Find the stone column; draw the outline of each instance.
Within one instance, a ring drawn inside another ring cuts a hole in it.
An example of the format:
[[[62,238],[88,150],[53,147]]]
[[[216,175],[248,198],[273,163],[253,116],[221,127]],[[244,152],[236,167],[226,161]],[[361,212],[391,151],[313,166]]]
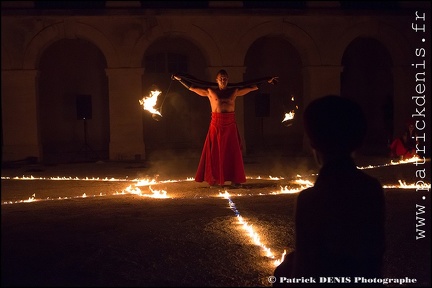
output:
[[[37,107],[36,86],[37,70],[15,70],[13,71],[2,71],[1,99],[3,144],[2,155],[2,161],[11,161],[23,159],[27,157],[37,157],[40,161],[42,157],[41,146],[39,142]]]
[[[109,85],[109,100],[110,122],[110,132],[109,159],[114,161],[135,160],[141,160],[145,159],[145,148],[143,132],[142,107],[139,102],[142,97],[142,80],[143,68],[119,68],[117,69],[106,69]]]

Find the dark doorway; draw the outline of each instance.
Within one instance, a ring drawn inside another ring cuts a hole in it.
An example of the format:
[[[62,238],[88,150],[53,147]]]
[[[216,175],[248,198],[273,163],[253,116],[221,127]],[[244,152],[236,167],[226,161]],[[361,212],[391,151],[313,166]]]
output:
[[[341,95],[355,100],[361,105],[366,115],[368,123],[368,132],[363,146],[358,152],[367,155],[388,155],[388,145],[393,136],[393,89],[392,62],[388,51],[378,40],[371,38],[356,38],[347,48],[342,58],[343,71],[341,75]]]
[[[91,161],[99,159],[108,159],[109,139],[109,112],[108,81],[105,73],[106,61],[99,49],[89,42],[79,39],[64,39],[54,43],[45,50],[41,58],[39,68],[40,72],[38,93],[39,105],[38,123],[43,151],[42,161],[46,163],[61,163],[87,161]],[[80,148],[86,141],[97,154],[80,155]],[[87,135],[84,130],[83,118],[86,118]]]

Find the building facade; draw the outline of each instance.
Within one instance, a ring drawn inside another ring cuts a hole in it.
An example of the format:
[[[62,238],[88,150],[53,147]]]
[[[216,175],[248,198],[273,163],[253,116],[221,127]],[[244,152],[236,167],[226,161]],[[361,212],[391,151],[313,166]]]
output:
[[[217,1],[188,2],[171,1],[80,1],[2,1],[1,31],[2,55],[1,101],[2,107],[2,161],[13,161],[35,156],[40,162],[57,163],[93,159],[116,161],[145,160],[159,152],[166,156],[181,152],[197,156],[200,152],[210,120],[210,108],[208,100],[188,91],[170,76],[176,73],[188,73],[199,79],[215,82],[217,70],[228,70],[230,82],[239,82],[269,76],[279,76],[278,85],[261,85],[259,90],[237,99],[236,109],[238,124],[246,155],[260,155],[268,153],[284,155],[307,153],[309,147],[302,129],[302,110],[312,100],[328,93],[352,98],[361,104],[367,115],[369,131],[361,152],[366,155],[386,155],[390,140],[402,133],[409,119],[430,121],[429,112],[420,101],[430,102],[430,84],[426,82],[430,69],[430,4],[426,1],[377,2],[368,5],[357,2],[320,1],[279,2]],[[140,103],[156,86],[161,92],[156,107],[163,117],[155,119]],[[285,113],[295,111],[295,119],[288,124],[283,121]]]

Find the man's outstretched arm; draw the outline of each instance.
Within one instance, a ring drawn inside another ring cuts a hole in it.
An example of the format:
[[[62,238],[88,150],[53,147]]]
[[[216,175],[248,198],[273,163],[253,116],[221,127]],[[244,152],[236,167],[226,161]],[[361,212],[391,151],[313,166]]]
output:
[[[189,82],[184,80],[178,76],[174,75],[172,75],[172,79],[178,80],[181,84],[189,90],[192,85]]]
[[[201,96],[208,96],[208,90],[204,88],[196,87],[195,87],[190,83],[187,81],[176,75],[172,75],[172,79],[178,80],[179,82],[189,90]]]

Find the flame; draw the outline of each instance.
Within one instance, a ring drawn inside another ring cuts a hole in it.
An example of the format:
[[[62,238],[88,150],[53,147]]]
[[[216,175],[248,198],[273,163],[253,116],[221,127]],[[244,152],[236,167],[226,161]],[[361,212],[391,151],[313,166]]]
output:
[[[419,155],[414,155],[413,157],[409,158],[405,158],[398,161],[393,161],[392,159],[391,163],[392,165],[403,164],[410,163],[414,163],[420,160],[421,159],[417,156]]]
[[[156,114],[162,117],[161,113],[153,107],[157,104],[157,99],[158,97],[161,93],[161,91],[157,90],[153,90],[151,91],[150,92],[150,96],[144,97],[143,96],[142,100],[139,100],[140,105],[142,105],[144,110],[146,110],[153,114]]]
[[[294,193],[298,193],[305,188],[302,187],[298,188],[288,188],[288,186],[282,187],[281,185],[280,188],[281,188],[279,193],[284,194]]]
[[[68,181],[72,180],[85,181],[120,181],[137,182],[118,192],[113,193],[113,195],[120,195],[133,194],[146,197],[155,198],[172,198],[167,196],[167,191],[152,189],[151,185],[157,185],[163,183],[168,183],[186,181],[194,181],[194,177],[189,177],[183,180],[169,180],[159,181],[155,179],[135,179],[95,178],[86,177],[82,178],[74,177],[63,177],[37,178],[32,176],[14,177],[3,177],[2,175],[1,179],[16,180],[37,180]],[[230,209],[234,212],[238,223],[249,237],[253,243],[261,248],[265,257],[272,259],[273,266],[277,266],[282,263],[287,253],[285,249],[280,258],[276,259],[270,248],[261,241],[260,236],[255,230],[252,224],[248,223],[241,215],[227,190],[226,189],[223,193],[219,192],[219,196],[228,200]],[[88,195],[85,193],[80,196],[74,197],[56,197],[58,198],[48,197],[45,199],[37,199],[35,192],[32,196],[25,200],[11,201],[4,202],[1,204],[27,203],[48,200],[63,200],[75,198],[89,198],[99,196],[107,196],[107,194],[101,193],[98,195]],[[399,185],[383,185],[383,188],[390,189],[397,188],[423,190],[430,190],[432,184],[421,181],[417,181],[416,183],[408,184],[404,180],[399,180]],[[298,179],[291,181],[301,187],[295,189],[281,186],[279,192],[270,192],[269,194],[297,193],[313,185],[312,181],[301,179],[301,175],[297,174]],[[392,161],[390,164],[384,165],[386,166],[416,162],[419,158],[414,157],[410,159],[404,159],[396,163]],[[147,186],[151,193],[145,195],[139,187]],[[284,177],[277,177],[269,176],[268,180],[280,180]],[[370,166],[366,168],[375,168],[380,166]],[[263,179],[260,175],[254,179]]]
[[[287,253],[285,248],[283,254],[282,252],[281,258],[276,260],[272,263],[274,263],[274,266],[278,266],[279,265],[284,261],[285,257],[285,256]]]
[[[131,185],[124,190],[119,193],[115,193],[118,195],[122,195],[126,194],[125,192],[129,193],[130,194],[134,194],[140,196],[144,196],[152,198],[169,198],[171,197],[167,196],[167,191],[163,190],[155,190],[150,186],[149,186],[149,190],[153,193],[151,194],[143,194],[140,188],[135,186],[135,188]],[[147,180],[140,183],[141,186],[149,185],[150,185],[150,183],[156,184],[155,180]],[[141,183],[146,182],[146,185]]]
[[[135,183],[119,192],[112,193],[118,195],[135,194],[139,196],[145,196],[153,198],[169,198],[165,190],[154,190],[150,187],[152,194],[143,194],[139,187],[155,185],[166,183],[195,181],[193,177],[189,177],[185,179],[163,180],[151,179],[133,179],[126,176],[126,178],[116,178],[82,177],[84,178],[59,176],[53,177],[35,177],[32,175],[23,177],[11,177],[1,176],[1,180],[26,180],[35,181],[39,180],[64,181],[102,181],[100,182],[110,181]],[[31,202],[51,200],[63,200],[75,198],[91,198],[95,197],[108,196],[105,192],[93,195],[84,194],[80,196],[50,197],[49,195],[46,199],[36,198],[35,193],[27,199],[12,201],[5,201],[0,204],[30,203]],[[310,180],[304,180],[300,174],[295,175],[298,178],[290,182],[300,187],[294,188],[287,186],[280,186],[279,191],[273,191],[268,194],[282,194],[297,193],[304,189],[314,185]],[[384,184],[383,188],[389,189],[424,190],[430,190],[431,184],[427,182],[420,180],[414,183],[406,183],[406,181],[398,180],[399,185],[389,184]],[[387,166],[391,166],[409,163],[415,163],[421,159],[417,155],[409,159],[403,159],[397,162],[392,160],[391,163],[376,165],[371,165],[364,167],[357,167],[360,169],[369,169]],[[248,179],[252,179],[278,181],[285,178],[271,176],[265,177],[258,176],[254,177],[247,176]],[[225,190],[225,194],[218,195],[229,199],[230,196]],[[423,159],[424,162],[431,160],[429,159]],[[239,194],[238,196],[243,196]]]
[[[143,179],[139,180],[136,184],[136,186],[148,186],[152,184],[156,184],[158,182],[154,179]]]
[[[295,111],[293,110],[287,113],[285,113],[285,116],[283,120],[282,119],[282,123],[286,121],[294,119],[295,113]]]
[[[281,188],[279,193],[283,194],[292,193],[298,193],[305,189],[313,186],[314,184],[310,181],[308,180],[298,179],[294,181],[297,184],[301,186],[297,188],[288,188],[288,186],[283,186],[285,187],[280,186],[280,188]]]
[[[155,190],[151,188],[151,185],[149,188],[152,192],[154,194],[150,195],[149,196],[149,197],[156,198],[170,198],[167,195],[167,191],[163,190]]]
[[[414,157],[402,159],[398,161],[393,160],[392,159],[390,163],[378,165],[370,165],[362,167],[357,166],[358,169],[369,169],[382,167],[398,165],[412,163],[422,163],[428,161],[430,161],[430,159],[423,159],[423,160],[417,155],[412,156]]]
[[[409,189],[424,190],[428,190],[428,192],[431,188],[431,185],[432,184],[421,181],[417,181],[416,183],[408,184],[407,185],[406,181],[398,180],[399,185],[383,185],[383,188],[392,188]]]
[[[286,113],[285,112],[284,120],[283,118],[282,123],[289,120],[293,120],[295,115],[295,110],[291,110],[290,112]],[[291,101],[294,102],[295,100],[295,98],[292,94],[291,96]],[[296,109],[298,109],[298,107],[296,104]]]
[[[310,180],[296,179],[294,182],[298,184],[307,187],[305,188],[309,187],[312,187],[314,185]]]
[[[230,209],[234,212],[239,224],[241,224],[243,229],[246,230],[247,233],[255,245],[260,246],[264,253],[266,257],[273,259],[275,257],[270,248],[265,245],[260,239],[260,237],[258,233],[254,231],[253,226],[246,221],[240,214],[235,204],[232,200],[230,195],[226,189],[223,193],[219,192],[219,197],[223,197],[223,198],[228,200]]]

